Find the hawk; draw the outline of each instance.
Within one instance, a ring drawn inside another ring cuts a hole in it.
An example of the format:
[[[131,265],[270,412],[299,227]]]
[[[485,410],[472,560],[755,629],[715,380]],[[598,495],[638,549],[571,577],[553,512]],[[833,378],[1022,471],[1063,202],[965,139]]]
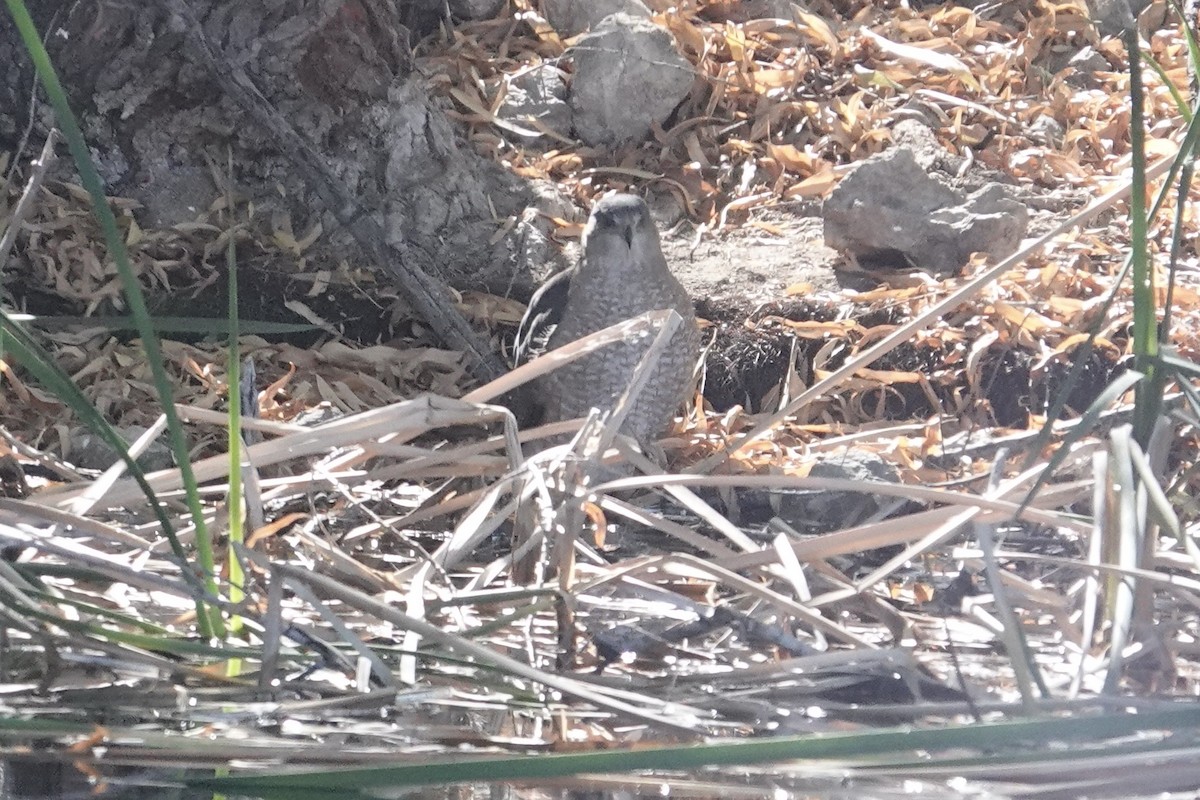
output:
[[[664,434],[679,406],[687,399],[700,349],[700,335],[691,299],[668,267],[653,220],[643,199],[629,194],[615,194],[602,199],[595,205],[584,232],[584,254],[580,264],[554,276],[536,292],[518,330],[515,355],[518,365],[541,349],[553,349],[651,310],[674,309],[683,319],[619,430],[644,445]],[[584,416],[593,408],[610,411],[627,386],[635,368],[648,349],[653,337],[613,344],[558,368],[539,380],[536,387],[545,423]]]

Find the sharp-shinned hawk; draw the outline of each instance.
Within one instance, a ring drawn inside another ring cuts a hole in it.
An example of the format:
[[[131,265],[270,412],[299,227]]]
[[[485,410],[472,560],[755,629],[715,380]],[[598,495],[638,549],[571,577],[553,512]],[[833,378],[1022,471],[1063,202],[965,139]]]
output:
[[[518,331],[516,356],[519,364],[542,340],[548,349],[560,347],[587,335],[652,310],[674,309],[684,320],[662,352],[644,388],[627,414],[620,431],[645,445],[664,433],[676,411],[687,398],[700,348],[700,337],[692,302],[683,286],[671,273],[662,252],[658,233],[645,203],[634,195],[618,194],[601,199],[594,208],[584,233],[584,256],[580,264],[555,276],[536,292]],[[592,408],[610,411],[629,383],[635,368],[648,349],[654,337],[643,337],[636,341],[615,343],[556,369],[538,381],[536,388],[545,423],[587,415]],[[545,330],[553,326],[547,341]]]

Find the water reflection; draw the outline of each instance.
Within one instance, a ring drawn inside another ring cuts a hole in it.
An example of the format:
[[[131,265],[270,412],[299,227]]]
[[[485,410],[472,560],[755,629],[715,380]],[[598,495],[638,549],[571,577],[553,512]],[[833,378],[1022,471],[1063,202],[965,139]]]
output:
[[[910,800],[915,794],[926,800],[959,800],[966,795],[977,800],[1071,800],[1081,796],[1078,785],[1019,784],[985,781],[956,781],[859,775],[819,768],[806,775],[790,774],[786,769],[773,772],[738,770],[699,771],[691,776],[581,776],[530,783],[457,784],[417,787],[374,787],[359,794],[348,788],[337,791],[311,791],[291,789],[257,795],[220,795],[205,790],[185,788],[184,781],[213,777],[213,770],[106,766],[102,776],[88,763],[12,756],[0,762],[0,800],[275,800],[711,800],[788,800],[805,797],[814,800]],[[1082,793],[1092,797],[1137,800],[1140,796],[1130,785],[1106,785]],[[1194,792],[1153,794],[1154,800],[1195,800]]]
[[[0,761],[0,800],[94,800],[98,798],[111,798],[115,800],[138,800],[154,798],[165,800],[180,800],[205,797],[211,800],[212,794],[186,793],[178,779],[172,780],[166,771],[153,772],[138,768],[115,768],[102,775],[86,764],[47,759],[11,757]]]

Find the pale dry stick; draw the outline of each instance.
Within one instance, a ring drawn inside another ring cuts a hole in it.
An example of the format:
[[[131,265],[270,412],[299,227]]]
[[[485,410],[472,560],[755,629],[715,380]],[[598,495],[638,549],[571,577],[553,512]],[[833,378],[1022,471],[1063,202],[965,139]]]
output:
[[[477,544],[493,532],[518,509],[522,497],[514,497],[497,512],[493,511],[500,499],[514,483],[525,490],[525,486],[517,482],[515,473],[490,485],[486,492],[457,525],[448,540],[429,557],[402,570],[395,577],[396,583],[403,586],[404,606],[409,616],[420,619],[426,618],[425,592],[429,577],[435,570],[445,579],[447,570],[473,550]],[[412,685],[416,682],[417,668],[417,655],[422,634],[410,629],[405,631],[401,646],[405,654],[401,657],[399,668],[401,682]],[[447,579],[444,583],[453,593],[453,583]],[[506,561],[516,558],[518,554],[512,553]],[[469,590],[479,584],[471,584]]]
[[[471,507],[490,490],[490,486],[484,486],[469,492],[444,499],[432,506],[419,508],[394,520],[392,524],[399,527],[410,527],[419,522],[424,522],[453,514]]]
[[[909,626],[909,622],[898,608],[892,605],[882,596],[872,593],[857,594],[856,601],[861,604],[864,610],[874,615],[877,621],[894,633],[903,631]],[[796,558],[806,564],[809,570],[821,576],[836,589],[845,589],[853,587],[853,580],[842,571],[837,569],[833,564],[825,560],[809,558],[801,558],[797,551]],[[814,596],[808,599],[809,606],[818,607]]]
[[[1057,616],[1070,613],[1074,604],[1066,600],[1063,594],[1054,589],[1048,588],[1038,581],[1027,579],[1013,573],[1002,570],[999,574],[1000,580],[1023,595],[1031,602]],[[953,549],[950,557],[970,565],[981,563],[983,558],[983,550],[978,547],[959,546]],[[996,547],[994,551],[999,552],[1002,548]],[[1074,623],[1070,623],[1070,627],[1074,629]]]
[[[676,566],[682,566],[693,572],[703,574],[727,587],[735,589],[765,601],[781,611],[794,617],[838,640],[861,648],[878,649],[876,645],[851,633],[811,608],[762,585],[759,581],[748,578],[723,566],[688,554],[676,553],[662,556],[658,569],[672,575]],[[650,565],[643,565],[644,572]]]
[[[462,401],[470,403],[486,403],[512,391],[522,385],[555,369],[614,343],[625,342],[662,328],[673,313],[678,316],[677,312],[667,311],[650,311],[583,337],[568,344],[545,353],[535,359],[464,395]]]
[[[481,471],[485,471],[494,458],[496,462],[505,457],[486,455],[504,447],[507,443],[505,435],[495,435],[483,440],[451,448],[432,450],[411,445],[389,444],[377,446],[376,453],[404,457],[412,460],[395,467],[382,467],[371,472],[372,480],[385,480],[413,474],[424,475],[426,470],[445,464],[478,464]],[[311,471],[292,476],[262,479],[263,487],[277,487],[281,492],[300,481],[318,481],[323,485],[333,480],[366,477],[361,471],[330,472],[328,466],[319,473]],[[408,524],[459,511],[471,505],[487,488],[460,495],[432,509],[421,509],[399,520],[396,524]],[[518,432],[517,437],[520,444],[576,433],[579,427],[580,419],[556,422]],[[311,427],[261,420],[243,420],[259,430],[279,435],[312,431]],[[177,406],[181,413],[197,421],[212,422],[228,421],[223,413],[181,406]]]
[[[972,436],[978,438],[978,431],[963,431],[947,437],[941,444],[941,453],[932,455],[935,459],[971,457],[976,458],[990,458],[1001,446],[1015,453],[1031,444],[1043,434],[1040,427],[1032,430],[1010,433],[974,444],[969,443]],[[1135,408],[1134,404],[1128,403],[1102,411],[1095,421],[1094,433],[1110,430],[1118,424],[1131,422]],[[1081,418],[1056,420],[1051,430],[1054,435],[1066,435],[1084,425],[1093,424],[1090,420]],[[1164,409],[1174,408],[1182,404],[1184,396],[1181,392],[1164,394],[1163,403]]]
[[[181,421],[203,423],[209,424],[223,429],[228,428],[229,422],[228,412],[179,404],[175,404],[175,410]],[[312,430],[311,426],[252,417],[242,417],[241,422],[242,431],[252,430],[275,435],[285,435]]]
[[[852,580],[843,572],[832,565],[829,560],[822,558],[808,558],[802,560],[796,557],[803,564],[807,564],[808,568],[823,578],[825,582],[837,587],[846,588],[852,586]],[[771,567],[771,563],[765,566]]]
[[[1142,565],[1139,539],[1147,536],[1143,487],[1134,481],[1132,425],[1122,425],[1112,432],[1109,445],[1108,472],[1103,481],[1109,489],[1105,510],[1097,509],[1096,514],[1109,513],[1115,541],[1105,544],[1121,567],[1135,568]],[[1104,687],[1104,693],[1116,693],[1124,672],[1125,659],[1132,654],[1126,651],[1126,645],[1136,643],[1135,619],[1137,586],[1139,582],[1132,578],[1124,578],[1109,585],[1105,594],[1105,619],[1109,656]]]
[[[876,647],[839,628],[829,626],[834,624],[796,602],[763,587],[758,583],[706,561],[690,556],[664,554],[640,557],[601,567],[592,566],[585,576],[574,589],[578,595],[592,593],[603,586],[615,583],[629,586],[640,595],[649,594],[653,597],[665,597],[680,608],[705,609],[706,605],[664,589],[654,583],[665,574],[690,580],[703,579],[734,586],[775,606],[785,613],[797,616],[819,630],[828,632],[835,638],[869,650]],[[640,578],[644,574],[649,574],[649,579]]]
[[[494,414],[484,406],[428,395],[329,421],[319,426],[247,447],[248,455],[259,468],[292,459],[320,454],[336,448],[358,445],[365,441],[391,436],[400,439],[411,439],[434,428],[454,424],[473,424],[482,419],[490,419]],[[228,478],[229,459],[224,454],[197,461],[193,466],[196,480],[201,483]],[[122,479],[102,499],[111,506],[127,506],[143,498],[142,491],[132,479]],[[151,473],[146,479],[155,492],[166,492],[183,488],[178,468]],[[86,488],[71,487],[38,494],[37,500],[46,504],[64,504],[85,493]]]
[[[406,527],[418,522],[422,522],[453,514],[473,507],[492,490],[493,486],[489,485],[472,491],[446,499],[431,507],[419,509],[393,521],[389,524],[398,527]]]
[[[924,435],[930,427],[928,423],[905,424],[898,425],[888,420],[887,422],[866,423],[852,431],[805,443],[805,453],[818,453],[848,447],[864,441],[894,441],[900,436],[919,437]]]
[[[479,404],[477,408],[490,410],[493,420],[503,420],[505,432],[496,439],[508,455],[478,456],[463,455],[461,449],[443,451],[390,441],[390,437],[363,443],[356,449],[331,455],[324,463],[325,470],[344,470],[379,457],[398,459],[402,462],[380,467],[372,466],[370,476],[372,481],[381,482],[400,479],[497,476],[520,468],[521,451],[513,414],[507,409],[499,406]],[[481,424],[490,420],[481,415],[475,422]]]
[[[435,566],[443,571],[454,567],[475,548],[478,543],[495,531],[519,503],[519,497],[511,500],[494,513],[502,496],[510,490],[514,478],[510,476],[488,486],[485,492],[459,522],[447,540],[436,550],[431,553],[428,561],[411,565],[399,571],[398,579],[406,584],[422,583],[429,569]]]
[[[225,769],[230,762],[241,763],[248,762],[269,764],[296,769],[338,768],[382,763],[395,764],[401,759],[393,753],[388,753],[386,762],[378,751],[368,756],[366,749],[360,751],[338,745],[323,737],[319,740],[284,739],[284,744],[265,738],[217,739],[206,741],[197,737],[163,736],[153,735],[151,731],[138,728],[137,736],[114,736],[104,749],[104,764],[145,770],[147,764],[159,762],[168,753],[172,763],[187,763],[189,767],[197,769]],[[281,713],[279,719],[287,718]],[[368,695],[353,695],[360,698]]]
[[[402,691],[394,689],[376,689],[359,694],[324,697],[315,700],[275,701],[270,704],[270,710],[278,715],[277,719],[294,719],[308,715],[317,715],[352,709],[389,710],[414,710],[422,704],[453,700],[456,693],[449,689],[441,689]],[[243,711],[247,718],[253,718],[261,714],[261,710],[252,707]],[[388,753],[394,757],[398,754]]]
[[[1082,631],[1076,641],[1080,657],[1070,685],[1069,696],[1077,696],[1086,675],[1086,654],[1091,652],[1091,646],[1094,641],[1096,627],[1100,622],[1097,612],[1100,601],[1100,573],[1097,568],[1102,563],[1104,543],[1111,534],[1108,516],[1105,512],[1110,488],[1107,480],[1109,455],[1107,449],[1101,449],[1092,460],[1093,488],[1092,495],[1093,529],[1087,540],[1087,551],[1086,555],[1088,570],[1085,574],[1083,601],[1081,605],[1082,615]]]
[[[735,547],[744,552],[754,552],[762,548],[724,515],[719,513],[692,491],[684,486],[664,484],[663,489],[685,508],[695,514],[730,541]],[[643,455],[631,451],[628,456],[631,462],[643,472],[647,477],[666,476],[656,465]],[[597,493],[604,493],[605,486],[597,487]]]
[[[514,499],[515,507],[512,512],[520,511],[535,495],[539,500],[537,508],[542,513],[542,519],[525,541],[515,545],[509,554],[495,560],[480,571],[467,583],[466,588],[475,591],[481,591],[500,575],[506,567],[519,562],[544,541],[546,533],[554,528],[555,507],[546,478],[550,470],[536,469],[530,470],[520,496]],[[530,459],[529,463],[536,466],[537,461],[558,450],[569,453],[569,445],[563,445],[541,452]],[[556,455],[553,460],[559,460]]]
[[[812,595],[810,586],[802,564],[791,547],[789,537],[781,532],[772,539],[771,546],[777,560],[777,564],[770,568],[771,572],[779,574],[791,587],[794,595],[803,603],[811,601]]]
[[[540,546],[544,538],[544,531],[550,528],[550,525],[543,525],[538,528],[534,535],[527,538],[524,542],[514,545],[508,554],[494,560],[474,575],[463,587],[463,591],[482,591],[507,570],[511,570],[512,564],[518,562],[536,547]],[[511,515],[518,512],[523,502],[523,498],[516,498],[507,506],[498,513]]]
[[[944,104],[969,110],[1015,128],[1025,128],[1020,120],[993,109],[986,105],[968,100],[935,90],[921,88],[915,91],[914,95],[927,97],[939,104]]]
[[[402,480],[412,481],[423,478],[497,478],[511,469],[511,459],[502,455],[466,456],[459,452],[436,450],[409,445],[379,445],[372,448],[371,456],[384,456],[399,459],[398,463],[371,469],[370,475],[373,482],[388,482]]]
[[[122,528],[104,523],[94,519],[62,510],[18,499],[0,498],[0,524],[21,524],[29,526],[41,521],[49,527],[54,526],[61,536],[71,538],[92,537],[102,541],[115,542],[148,551],[155,543],[132,534]]]
[[[151,571],[137,557],[115,556],[84,545],[77,541],[54,534],[42,532],[27,526],[17,527],[0,523],[0,540],[25,544],[36,547],[41,551],[61,557],[66,562],[98,572],[118,582],[125,583],[149,591],[157,591],[171,594],[191,600],[195,592],[187,583],[163,577]],[[170,561],[172,570],[177,569],[178,565]]]
[[[1032,713],[1032,702],[1035,696],[1035,685],[1039,696],[1044,696],[1045,685],[1040,676],[1031,667],[1033,655],[1029,648],[1027,638],[1021,634],[1017,613],[1009,593],[1000,576],[1001,569],[994,555],[995,544],[992,525],[976,521],[970,525],[980,545],[983,565],[983,574],[992,594],[991,608],[998,620],[1001,629],[996,634],[1008,656],[1008,661],[1026,714]],[[1001,489],[1000,481],[1008,455],[1007,450],[1001,450],[992,465],[985,491],[989,494],[998,493]]]
[[[560,590],[565,594],[574,575],[575,542],[579,531],[584,527],[584,506],[592,479],[599,472],[604,441],[611,441],[616,429],[609,430],[598,408],[592,408],[577,434],[566,448],[564,457],[550,461],[539,482],[541,502],[533,509],[524,508],[525,514],[518,514],[514,534],[515,544],[512,559],[511,579],[518,584],[541,583],[547,573],[547,567],[552,566],[551,572],[557,574]],[[564,603],[557,603],[555,609],[559,619],[559,632],[575,627],[561,618],[567,613]],[[574,639],[562,641],[560,652],[573,661]],[[532,658],[531,628],[529,619],[524,628]],[[540,512],[540,519],[535,522],[530,519],[530,511]],[[549,547],[543,553],[546,557],[538,558],[537,547]]]
[[[1066,639],[1078,641],[1081,630],[1080,625],[1073,619],[1074,609],[1060,593],[1036,585],[1032,582],[1006,570],[999,570],[998,577],[1005,588],[1021,595],[1029,608],[1042,610],[1054,619],[1048,626]],[[964,567],[981,571],[983,566],[983,554],[978,550],[967,552],[956,548],[954,557],[962,560]]]
[[[583,427],[571,443],[553,446],[534,454],[527,463],[526,480],[520,496],[517,500],[517,524],[529,530],[527,535],[514,546],[508,558],[498,560],[489,565],[473,579],[471,584],[481,588],[499,575],[498,567],[503,564],[522,564],[522,559],[528,558],[535,547],[540,547],[554,528],[562,503],[555,504],[552,486],[561,485],[571,476],[565,474],[570,465],[568,460],[575,452],[578,441],[589,435],[586,430],[600,414],[593,411],[583,423]],[[532,510],[528,509],[535,497],[536,501]],[[582,528],[582,521],[578,521],[577,528]],[[532,516],[538,517],[534,523]]]
[[[355,445],[366,438],[384,436],[401,429],[415,434],[425,429],[420,424],[427,415],[430,405],[428,398],[419,398],[338,419],[317,427],[253,445],[248,450],[255,463],[264,466],[295,458],[319,454],[335,448]],[[229,457],[220,455],[200,460],[193,465],[197,481],[204,482],[227,478]],[[104,499],[114,506],[125,505],[137,501],[142,494],[131,479],[116,483]],[[166,492],[183,488],[179,470],[162,470],[146,477],[155,492]],[[38,497],[48,503],[66,503],[85,491],[73,486],[64,490],[45,492]]]
[[[663,352],[669,344],[672,337],[683,322],[682,316],[674,309],[666,309],[666,317],[658,327],[657,335],[637,364],[624,391],[601,426],[599,434],[595,443],[589,442],[580,453],[586,458],[598,457],[611,445],[626,417],[647,383]]]
[[[682,675],[677,680],[682,685],[711,682],[719,683],[724,678],[737,684],[766,683],[773,676],[794,676],[798,674],[812,674],[824,671],[875,665],[891,665],[904,670],[918,670],[922,664],[909,649],[901,647],[885,647],[872,649],[840,649],[809,655],[791,657],[776,661],[769,660],[750,664],[721,676],[715,676],[706,674]],[[903,704],[907,709],[912,707],[908,704]],[[872,709],[878,704],[871,702]]]
[[[338,485],[360,481],[369,476],[362,470],[347,470],[343,472],[327,472],[319,469],[290,475],[261,479],[261,485],[271,493],[267,496],[273,499],[280,493],[303,491],[308,491],[313,487],[324,487],[333,488]],[[208,484],[197,489],[202,496],[224,494],[227,490],[227,484]],[[173,492],[163,492],[160,497],[170,497]],[[177,493],[181,490],[173,490]]]
[[[902,517],[855,527],[790,542],[800,561],[813,562],[839,555],[859,552],[916,540],[957,513],[957,506],[970,495],[951,494],[958,499],[952,506],[919,512]],[[723,566],[737,570],[756,568],[777,563],[771,550],[759,550],[734,556],[722,562]],[[1045,492],[1038,504],[1051,507],[1077,498],[1081,487],[1087,487],[1083,482],[1077,485],[1061,485]],[[1023,518],[1051,525],[1059,524],[1061,519],[1032,505],[1025,510],[1034,514]],[[1012,519],[1012,510],[1001,509],[981,511],[980,521],[1006,521]],[[792,481],[817,479],[786,478]],[[777,488],[784,484],[777,484],[768,488]]]
[[[344,487],[347,483],[364,480],[368,477],[364,471],[325,474],[318,470],[314,470],[296,475],[270,479],[262,479],[258,482],[268,490],[263,493],[262,503],[266,503],[277,499],[282,495],[293,495],[297,493],[308,493],[321,489],[338,490]],[[191,544],[194,533],[190,518],[185,518],[178,521],[177,537],[183,545]],[[197,488],[201,496],[217,496],[224,497],[228,492],[228,484],[213,484]],[[150,544],[151,551],[161,552],[170,548],[170,542],[161,536]],[[217,514],[205,511],[206,524],[211,527],[217,525]],[[171,493],[159,493],[160,499],[170,497]]]
[[[81,495],[64,504],[69,511],[82,516],[92,510],[127,470],[126,462],[122,459],[118,459],[84,490]],[[167,419],[165,415],[160,414],[154,423],[128,447],[129,457],[136,459],[163,433],[167,425]]]
[[[1069,697],[1076,697],[1088,671],[1087,654],[1093,651],[1091,643],[1095,625],[1095,608],[1098,602],[1096,589],[1087,587],[1096,584],[1104,575],[1119,579],[1135,579],[1178,597],[1195,609],[1200,609],[1200,581],[1177,574],[1168,574],[1150,569],[1130,568],[1101,561],[1098,536],[1094,536],[1087,555],[1082,559],[1000,550],[995,553],[996,558],[1016,562],[1042,563],[1084,570],[1087,574],[1084,585],[1082,609],[1082,626],[1061,628],[1068,635],[1075,633],[1079,659],[1068,690]],[[1170,565],[1177,569],[1186,569],[1191,565],[1187,560]],[[1096,471],[1103,475],[1106,468],[1101,464]]]
[[[503,423],[502,441],[506,444],[511,468],[516,469],[520,463],[520,449],[516,434],[516,421],[509,409],[497,406],[463,401],[431,394],[427,396],[431,410],[425,426],[416,435],[445,427],[464,425],[478,425],[499,420]],[[410,446],[404,443],[415,437],[413,432],[400,431],[390,435],[366,439],[358,443],[357,447],[331,454],[323,463],[323,470],[339,471],[362,463],[380,455],[397,455]],[[374,469],[371,477],[377,479]]]
[[[970,521],[977,521],[984,506],[981,502],[975,507],[959,511],[939,527],[909,546],[864,577],[855,582],[855,593],[861,593],[884,579],[894,571],[924,552],[943,543]],[[1024,491],[1040,476],[1047,466],[1042,463],[1000,484],[994,489],[989,489],[979,500],[992,501]],[[820,598],[826,603],[852,596],[839,592],[831,592]],[[1064,517],[1056,523],[1061,527],[1072,527]],[[1077,526],[1086,529],[1086,522]],[[1013,517],[1017,518],[1015,507]]]
[[[410,461],[396,467],[384,467],[373,471],[372,476],[379,480],[404,477],[408,474],[425,474],[421,471],[444,464],[475,463],[484,464],[483,459],[498,459],[502,456],[488,455],[506,445],[504,436],[491,436],[485,439],[458,446],[420,452],[418,447],[406,446],[413,449]],[[564,435],[572,435],[579,430],[581,419],[575,419],[551,423],[526,430],[518,431],[517,438],[519,444],[546,439],[555,439]],[[381,448],[380,452],[392,452]]]
[[[461,655],[473,658],[511,675],[535,682],[615,713],[622,714],[672,730],[694,736],[702,727],[702,711],[679,704],[661,702],[652,697],[626,692],[600,690],[573,679],[541,671],[463,637],[448,633],[422,619],[412,617],[386,604],[328,578],[288,564],[273,563],[263,555],[234,544],[240,557],[251,561],[262,569],[274,570],[281,576],[316,588],[351,607],[405,630],[414,631],[422,637]],[[650,709],[654,707],[677,714],[675,718],[668,718]]]
[[[542,493],[549,502],[544,481],[537,481],[540,471],[519,467],[479,492],[473,493],[469,511],[457,525],[448,540],[424,562],[411,565],[396,575],[397,583],[407,583],[407,611],[414,616],[424,616],[424,589],[431,572],[435,567],[443,573],[472,551],[478,543],[491,534],[510,518],[535,494]],[[486,585],[509,565],[515,563],[540,542],[546,526],[538,526],[536,533],[514,548],[512,552],[488,565],[468,583],[467,592]],[[530,462],[548,457],[555,463],[560,462],[567,451],[566,445],[538,453]],[[401,677],[406,681],[415,678],[415,660],[406,656],[401,663]],[[515,482],[520,491],[503,506],[493,512],[500,497]],[[404,649],[415,651],[420,641],[411,631],[404,641]],[[530,479],[522,482],[515,480],[523,473]]]
[[[1117,577],[1128,577],[1150,581],[1166,591],[1178,591],[1180,596],[1200,611],[1200,599],[1195,595],[1200,595],[1200,580],[1177,574],[1168,574],[1151,569],[1126,567],[1106,562],[1041,554],[1002,550],[996,550],[997,559],[1034,562],[1070,567],[1081,570]],[[1180,564],[1173,564],[1175,568]]]
[[[310,530],[302,530],[295,532],[300,544],[309,550],[315,568],[323,560],[345,577],[354,579],[365,585],[369,585],[378,592],[403,590],[404,585],[391,573],[370,568],[358,559],[354,558],[340,547],[321,536],[315,534]]]
[[[1020,504],[995,497],[974,495],[941,489],[879,481],[871,481],[779,475],[699,475],[675,474],[624,478],[601,484],[596,492],[661,487],[673,485],[773,489],[813,489],[831,491],[862,492],[956,506],[968,506],[978,510],[991,510],[1005,512],[1015,515],[1021,508]],[[1085,531],[1089,529],[1087,523],[1032,506],[1021,515],[1021,519]]]
[[[727,460],[747,445],[769,434],[776,426],[819,397],[845,382],[860,369],[869,365],[905,342],[914,334],[923,329],[930,320],[941,317],[980,291],[1002,274],[1012,269],[1063,233],[1079,226],[1126,197],[1131,190],[1131,184],[1127,182],[1103,196],[1050,231],[1023,246],[1015,253],[966,283],[917,317],[899,326],[875,345],[837,369],[802,393],[784,408],[771,416],[747,433],[729,444],[726,449],[700,461],[686,470],[690,473],[706,473]],[[1155,180],[1170,168],[1175,156],[1166,156],[1146,170],[1146,182]]]
[[[126,678],[121,672],[142,676],[142,680],[149,680],[148,675],[171,675],[179,679],[178,685],[211,685],[221,679],[214,675],[210,665],[199,667],[176,658],[146,649],[136,649],[122,642],[110,641],[103,638],[103,629],[98,635],[70,629],[67,634],[77,651],[64,655],[63,660],[84,668],[91,667],[89,674],[100,673],[119,676],[114,683],[123,683]],[[178,743],[167,747],[178,755]],[[104,759],[107,764],[111,754],[111,750],[106,750]],[[95,650],[104,653],[106,657],[94,656]],[[140,735],[135,737],[140,743],[146,740]],[[226,688],[235,682],[231,679],[227,679]],[[141,727],[140,732],[149,732]]]
[[[28,462],[36,464],[50,473],[57,476],[59,480],[67,482],[81,481],[85,479],[79,471],[61,459],[40,449],[31,446],[18,438],[4,426],[0,426],[0,442],[13,454]]]
[[[396,684],[391,672],[376,653],[370,649],[328,605],[317,597],[306,581],[294,579],[288,582],[296,597],[313,609],[328,623],[340,640],[350,645],[360,657],[370,663],[370,670],[386,688],[393,688]],[[357,687],[360,692],[369,689],[369,682]]]
[[[643,508],[625,502],[609,495],[599,497],[599,505],[604,511],[621,516],[637,524],[654,528],[699,550],[722,561],[735,556],[735,552],[686,526],[663,518]]]
[[[15,207],[7,220],[7,228],[0,242],[0,275],[3,274],[11,250],[26,218],[32,210],[48,169],[56,160],[54,149],[59,137],[58,128],[51,128],[47,136],[39,158],[30,163],[32,168],[25,188]]]

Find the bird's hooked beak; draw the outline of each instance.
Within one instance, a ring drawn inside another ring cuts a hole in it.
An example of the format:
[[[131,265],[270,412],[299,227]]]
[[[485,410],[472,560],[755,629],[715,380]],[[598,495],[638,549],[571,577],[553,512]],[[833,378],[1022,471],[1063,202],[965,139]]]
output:
[[[632,253],[646,249],[649,242],[655,238],[653,228],[645,202],[635,196],[617,194],[601,199],[593,209],[584,233],[584,245],[587,250],[589,239],[594,238],[596,246],[617,249],[622,249],[616,242],[623,242],[625,252]]]
[[[636,220],[625,215],[609,214],[594,215],[585,229],[584,236],[585,245],[589,237],[603,234],[614,235],[620,238],[625,244],[627,248],[632,249],[636,225]]]
[[[630,221],[623,221],[618,227],[618,232],[621,237],[629,248],[632,249],[632,244],[634,233],[634,224]]]

